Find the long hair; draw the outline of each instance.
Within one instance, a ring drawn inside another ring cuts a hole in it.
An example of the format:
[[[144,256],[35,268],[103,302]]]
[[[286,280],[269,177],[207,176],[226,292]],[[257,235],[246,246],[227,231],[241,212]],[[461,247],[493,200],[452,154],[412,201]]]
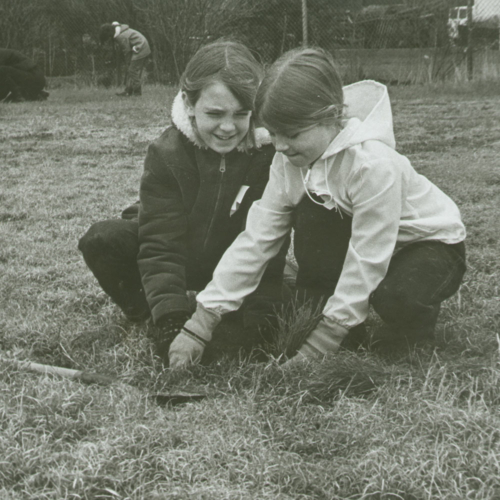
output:
[[[321,48],[299,48],[287,52],[271,65],[259,88],[256,98],[256,108],[258,117],[262,123],[270,128],[285,133],[292,133],[312,126],[316,124],[328,125],[332,124],[339,125],[342,117],[344,104],[341,78],[334,61],[331,55]]]

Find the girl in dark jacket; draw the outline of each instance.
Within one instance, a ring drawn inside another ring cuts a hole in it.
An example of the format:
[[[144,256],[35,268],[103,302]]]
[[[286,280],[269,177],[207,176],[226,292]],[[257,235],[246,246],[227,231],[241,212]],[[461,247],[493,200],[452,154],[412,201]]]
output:
[[[214,269],[225,251],[244,228],[248,210],[253,202],[261,197],[269,176],[269,169],[274,153],[267,131],[254,128],[253,113],[254,100],[261,77],[261,68],[249,50],[237,42],[221,41],[202,47],[189,62],[181,81],[181,90],[174,100],[172,108],[172,124],[148,149],[140,189],[140,204],[124,211],[121,219],[95,223],[78,243],[85,260],[103,289],[132,321],[142,320],[151,316],[155,324],[163,329],[163,350],[180,329],[191,313],[187,292],[202,290],[211,279]],[[276,304],[280,299],[287,244],[267,268],[260,288],[243,305],[243,325],[249,336],[254,336],[266,326]]]

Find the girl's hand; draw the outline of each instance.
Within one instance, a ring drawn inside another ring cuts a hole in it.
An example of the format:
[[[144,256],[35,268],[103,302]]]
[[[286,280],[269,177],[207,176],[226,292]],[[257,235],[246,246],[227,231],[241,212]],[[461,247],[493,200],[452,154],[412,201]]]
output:
[[[296,366],[301,366],[315,360],[321,360],[323,356],[319,352],[305,344],[296,352],[298,353],[285,362],[282,366],[284,369],[288,369],[292,368]]]
[[[328,354],[337,352],[343,339],[347,334],[349,330],[331,319],[324,317],[317,325],[300,348],[295,356],[285,363],[284,366],[293,366],[302,361],[308,361],[322,358]]]
[[[184,312],[173,312],[175,313],[167,314],[158,321],[157,325],[161,332],[156,343],[156,352],[165,364],[167,362],[170,345],[180,332],[183,326],[189,318],[188,314]]]
[[[206,309],[199,303],[196,311],[193,315],[185,324],[170,346],[169,353],[169,365],[173,369],[185,367],[191,364],[199,362],[203,354],[205,347],[212,338],[212,332],[221,320],[220,315],[214,311]]]
[[[198,363],[201,360],[206,344],[202,343],[199,339],[192,336],[181,330],[181,332],[176,336],[169,349],[169,364],[170,368],[175,369],[184,368],[192,364]]]

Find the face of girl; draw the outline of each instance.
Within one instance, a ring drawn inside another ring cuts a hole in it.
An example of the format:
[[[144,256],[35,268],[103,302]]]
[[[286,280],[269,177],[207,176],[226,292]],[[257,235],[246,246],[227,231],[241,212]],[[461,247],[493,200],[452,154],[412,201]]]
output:
[[[321,156],[338,133],[338,128],[334,125],[318,125],[298,131],[291,134],[285,134],[269,129],[272,141],[275,147],[276,151],[284,154],[295,167],[304,167],[308,166],[317,160]]]
[[[250,125],[251,111],[244,108],[238,100],[222,82],[214,82],[202,89],[199,98],[193,107],[184,93],[183,98],[188,110],[189,116],[194,118],[196,128],[200,137],[208,147],[221,154],[229,153],[239,144],[248,132]]]

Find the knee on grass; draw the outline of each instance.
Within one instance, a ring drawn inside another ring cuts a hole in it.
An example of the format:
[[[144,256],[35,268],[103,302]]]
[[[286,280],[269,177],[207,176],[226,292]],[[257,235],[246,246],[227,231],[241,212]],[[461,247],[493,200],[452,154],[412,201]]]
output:
[[[392,290],[382,285],[371,295],[370,302],[377,313],[386,324],[398,330],[407,331],[410,333],[416,333],[420,332],[424,335],[432,335],[439,314],[440,304],[427,304],[418,300],[409,293],[399,290]]]

